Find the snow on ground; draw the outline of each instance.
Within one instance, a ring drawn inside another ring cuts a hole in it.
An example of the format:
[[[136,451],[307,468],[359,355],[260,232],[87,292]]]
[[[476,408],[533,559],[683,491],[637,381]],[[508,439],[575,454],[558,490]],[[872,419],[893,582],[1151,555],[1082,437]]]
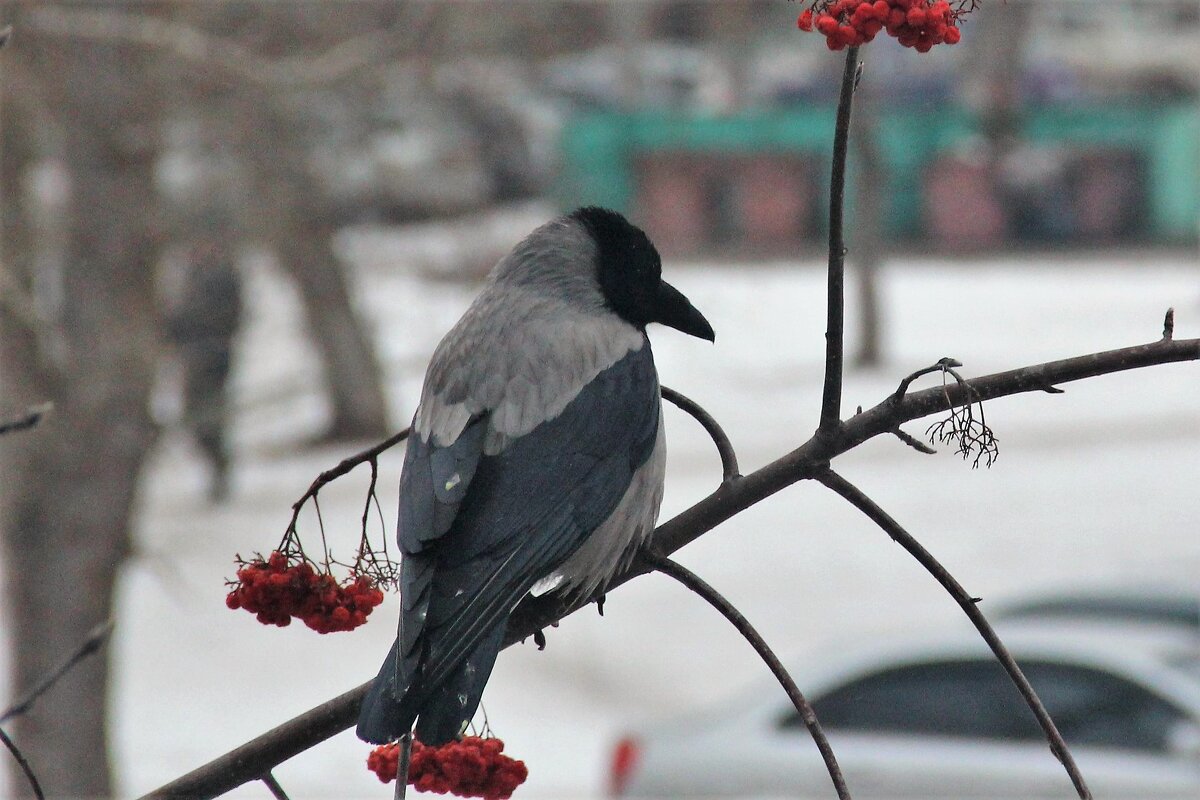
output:
[[[237,461],[232,502],[216,509],[203,504],[203,473],[190,444],[177,434],[166,437],[150,465],[138,517],[139,556],[124,575],[117,620],[113,731],[122,796],[138,796],[372,676],[394,633],[394,599],[354,634],[319,636],[299,626],[268,630],[222,604],[234,554],[272,548],[286,525],[290,504],[317,474],[357,447],[300,447],[323,420],[313,350],[303,337],[296,295],[268,265],[256,265],[249,286],[251,316],[237,373]],[[1003,448],[994,468],[974,470],[949,452],[923,457],[892,438],[880,438],[836,462],[842,473],[870,493],[986,602],[1026,590],[1109,582],[1193,581],[1200,572],[1200,399],[1197,364],[1156,368],[1069,385],[1065,395],[1036,394],[990,402],[986,412]],[[624,727],[664,718],[731,695],[764,675],[764,668],[712,610],[666,578],[651,575],[610,596],[604,619],[585,611],[548,633],[548,650],[517,646],[502,655],[484,700],[493,727],[531,768],[525,798],[581,798],[602,794],[609,744]],[[889,265],[884,281],[888,366],[846,377],[844,412],[877,403],[904,374],[949,354],[962,360],[967,376],[1156,339],[1166,307],[1176,306],[1179,337],[1200,335],[1200,281],[1193,261],[1132,255],[1095,263],[1021,259],[974,262],[908,261]],[[681,552],[680,558],[728,595],[784,655],[816,662],[839,645],[883,632],[964,626],[960,613],[929,576],[858,513],[819,486],[802,484],[740,515]],[[727,427],[747,473],[804,441],[815,427],[822,381],[824,272],[815,264],[666,264],[667,276],[707,314],[718,333],[715,346],[663,329],[651,331],[663,382],[700,401]],[[428,355],[474,294],[471,287],[419,278],[404,258],[404,238],[359,234],[342,243],[357,267],[357,289],[381,350],[397,424],[411,415]],[[345,733],[281,766],[275,773],[293,799],[390,796],[363,765],[368,748]],[[664,520],[706,494],[720,479],[713,447],[693,420],[668,410],[670,457]],[[321,492],[325,526],[335,549],[348,554],[355,540],[366,476],[354,474]],[[384,458],[381,497],[391,529],[400,453]],[[231,796],[265,799],[266,787],[251,784]],[[317,545],[316,523],[310,516],[301,528]]]

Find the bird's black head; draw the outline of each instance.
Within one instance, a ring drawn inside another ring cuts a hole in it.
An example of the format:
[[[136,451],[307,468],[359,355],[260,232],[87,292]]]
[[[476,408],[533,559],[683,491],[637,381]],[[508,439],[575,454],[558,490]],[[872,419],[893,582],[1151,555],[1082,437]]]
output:
[[[619,316],[643,331],[650,322],[658,322],[694,336],[714,341],[715,334],[707,321],[679,291],[661,279],[661,259],[656,249],[645,233],[617,212],[597,207],[583,207],[569,214],[584,226],[598,248],[598,281],[607,304]]]

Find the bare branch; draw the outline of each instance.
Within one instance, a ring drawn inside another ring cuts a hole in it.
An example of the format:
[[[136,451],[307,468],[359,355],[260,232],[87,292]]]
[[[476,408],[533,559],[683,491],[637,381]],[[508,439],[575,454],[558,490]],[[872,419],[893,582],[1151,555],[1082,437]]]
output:
[[[1063,764],[1081,800],[1090,800],[1091,794],[1066,744],[1049,714],[1016,662],[978,607],[978,599],[969,594],[941,563],[897,522],[864,493],[832,470],[826,469],[815,476],[818,481],[838,494],[865,514],[916,559],[947,591],[964,611],[1010,677],[1044,731],[1052,753]]]
[[[902,442],[923,454],[930,455],[936,454],[937,450],[912,436],[898,427],[891,432]]]
[[[31,428],[39,424],[44,417],[53,410],[53,402],[46,402],[29,408],[24,415],[4,422],[0,422],[0,435]]]
[[[755,650],[768,667],[784,689],[810,733],[821,755],[839,798],[843,800],[850,800],[850,794],[836,757],[820,725],[814,710],[774,652],[747,619],[722,595],[700,577],[677,562],[649,551],[644,551],[639,555],[656,570],[673,578],[704,599],[730,621]]]
[[[304,713],[197,769],[145,795],[145,799],[175,798],[193,800],[216,797],[248,782],[259,780],[276,765],[341,732],[352,724],[369,683],[343,694]]]
[[[832,432],[839,425],[842,394],[842,383],[844,352],[844,279],[846,250],[843,230],[846,158],[853,97],[859,71],[858,46],[851,46],[847,51],[844,66],[837,112],[832,160],[829,217],[826,354],[825,376],[819,430],[825,432]]]
[[[259,778],[267,787],[276,800],[290,800],[290,798],[271,772],[269,771]]]
[[[1172,307],[1167,309],[1164,318],[1162,339],[1166,341],[1172,340],[1174,335],[1174,321],[1175,309]]]
[[[711,437],[718,451],[722,464],[723,482],[730,482],[741,476],[735,451],[728,437],[714,418],[698,404],[675,390],[663,386],[660,390],[663,398],[675,405],[696,419]]]
[[[909,421],[974,401],[982,401],[1032,391],[1045,392],[1047,387],[1098,376],[1156,365],[1200,359],[1200,339],[1170,339],[1049,362],[970,379],[970,392],[952,385],[945,394],[940,387],[909,394],[897,401],[891,398],[884,403],[894,403],[894,408],[886,408],[881,404],[868,410],[847,424],[860,426],[847,433],[847,439],[861,441],[857,436],[869,432],[869,436],[877,435],[875,429],[882,417],[893,419],[897,424]]]
[[[39,33],[85,39],[132,44],[161,49],[185,60],[213,65],[256,84],[278,87],[308,87],[334,83],[362,69],[376,66],[397,51],[397,30],[374,31],[339,43],[323,53],[307,54],[276,59],[267,59],[233,41],[212,35],[196,27],[139,13],[101,9],[71,8],[43,6],[28,10],[24,23]]]
[[[0,740],[10,752],[27,779],[37,800],[45,800],[45,796],[43,791],[30,764],[6,732],[0,729]]]
[[[0,715],[0,725],[26,713],[38,699],[53,687],[58,681],[81,661],[97,652],[107,642],[115,624],[110,620],[93,628],[82,644],[55,669],[23,697]]]
[[[843,422],[835,437],[815,437],[771,463],[722,487],[657,528],[650,544],[660,553],[671,554],[741,511],[802,480],[813,478],[828,467],[829,460],[876,436],[890,433],[899,425],[972,400],[953,385],[945,392],[940,386],[909,394],[891,395],[876,406]],[[353,725],[369,681],[289,721],[146,796],[150,798],[213,798],[249,781],[258,779],[266,770]],[[1200,339],[1173,339],[1035,365],[972,379],[971,384],[978,399],[985,400],[1027,392],[1043,391],[1046,386],[1133,369],[1175,362],[1200,360]],[[552,593],[520,603],[509,621],[505,637],[505,647],[526,639],[590,603],[586,600],[568,601]],[[647,564],[637,561],[605,588],[606,593],[650,570]]]

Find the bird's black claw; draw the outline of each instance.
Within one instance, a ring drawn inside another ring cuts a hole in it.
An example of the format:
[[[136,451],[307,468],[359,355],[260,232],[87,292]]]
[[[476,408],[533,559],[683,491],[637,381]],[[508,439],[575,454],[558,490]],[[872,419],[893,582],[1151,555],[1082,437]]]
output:
[[[545,650],[547,642],[545,634],[543,630],[539,629],[538,631],[534,632],[533,637],[534,642],[539,651]]]
[[[604,617],[604,607],[606,596],[602,594],[597,598],[596,603],[598,612],[600,616]]]

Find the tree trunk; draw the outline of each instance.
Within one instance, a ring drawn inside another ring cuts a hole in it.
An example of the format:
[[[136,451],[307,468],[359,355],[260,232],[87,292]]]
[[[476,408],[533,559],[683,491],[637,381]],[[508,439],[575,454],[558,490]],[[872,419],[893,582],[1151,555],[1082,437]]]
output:
[[[301,143],[287,140],[285,133],[273,138],[260,130],[247,145],[256,150],[257,196],[265,201],[273,219],[268,228],[268,241],[280,259],[281,265],[296,281],[301,294],[308,328],[320,351],[327,394],[332,405],[332,417],[325,437],[330,439],[377,438],[387,434],[388,424],[381,374],[372,345],[353,306],[343,270],[331,248],[335,231],[332,211],[304,166],[305,156]]]
[[[334,230],[328,216],[308,202],[302,200],[280,209],[283,218],[274,244],[283,266],[296,281],[302,295],[308,327],[321,352],[327,393],[332,405],[332,418],[325,437],[332,439],[378,438],[387,434],[388,426],[382,379],[372,345],[352,304],[342,267],[338,263],[331,246]],[[294,197],[303,197],[302,190]]]
[[[72,181],[66,261],[58,278],[61,302],[47,322],[56,339],[54,348],[14,314],[0,310],[0,390],[5,408],[52,399],[56,411],[36,429],[3,438],[0,506],[6,567],[5,601],[12,638],[12,687],[18,696],[44,678],[87,638],[90,629],[110,618],[117,571],[130,549],[130,520],[138,475],[156,434],[147,409],[158,339],[153,290],[154,253],[154,100],[145,80],[147,63],[140,51],[91,41],[31,36],[21,37],[32,68],[41,81],[64,136],[63,156]],[[108,657],[103,651],[77,665],[16,723],[16,738],[50,797],[111,797],[106,724]],[[22,163],[12,160],[5,141],[5,180],[18,176]],[[14,778],[12,788],[23,795],[31,791],[22,778]]]
[[[879,96],[869,88],[869,76],[857,92],[854,124],[851,129],[851,149],[856,158],[855,213],[854,237],[851,253],[851,263],[857,268],[858,328],[858,341],[852,363],[858,368],[871,368],[881,365],[885,357],[882,340],[882,326],[878,282],[884,247],[883,223],[885,216],[887,169],[877,146]]]

